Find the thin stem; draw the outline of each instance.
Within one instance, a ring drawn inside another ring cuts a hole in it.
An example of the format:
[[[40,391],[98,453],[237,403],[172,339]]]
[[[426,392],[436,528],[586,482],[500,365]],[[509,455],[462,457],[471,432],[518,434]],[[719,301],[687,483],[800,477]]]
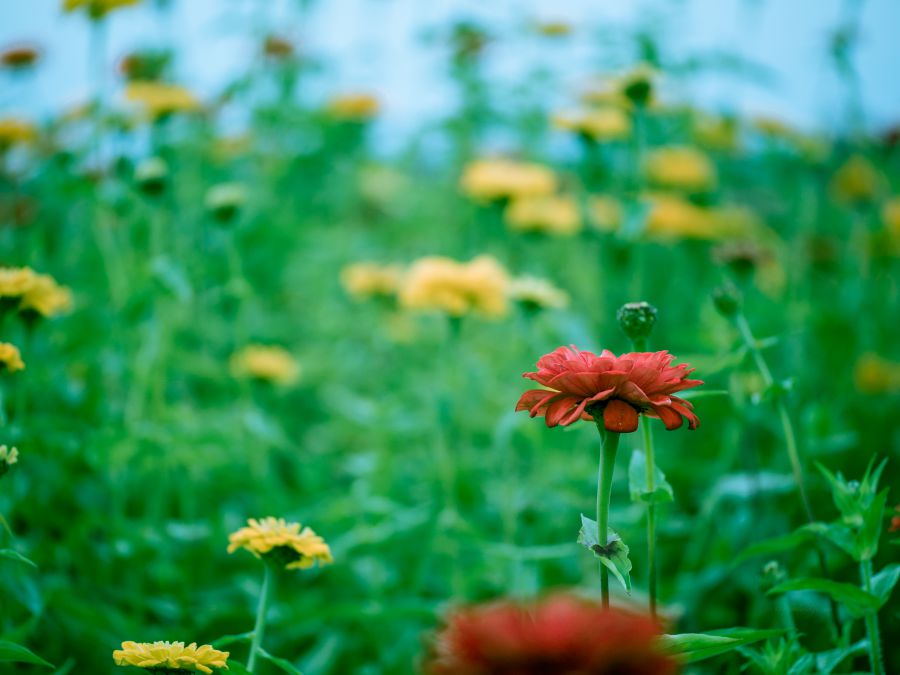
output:
[[[270,564],[264,562],[264,575],[258,605],[256,618],[250,650],[247,668],[250,673],[254,673],[254,669],[258,654],[262,645],[266,624],[266,619],[269,599],[273,582],[273,570]]]
[[[656,504],[652,502],[647,505],[647,540],[649,605],[652,618],[657,618],[657,568],[656,545]],[[641,416],[640,422],[644,446],[646,470],[646,489],[651,495],[655,490],[655,456],[653,443],[652,430],[649,421],[645,416]],[[646,337],[632,339],[634,351],[647,351]]]
[[[600,545],[605,547],[609,539],[609,508],[610,504],[615,460],[620,438],[620,434],[616,432],[603,431],[602,421],[598,420],[598,428],[601,432],[602,444],[602,451],[598,474],[598,486],[596,510],[598,531],[597,535]],[[609,573],[605,565],[600,562],[601,580],[601,592],[603,607],[609,608]]]
[[[879,627],[878,624],[877,611],[870,611],[865,616],[865,623],[868,641],[869,651],[870,665],[872,669],[873,675],[884,675],[885,672],[882,657]],[[860,571],[862,580],[863,588],[868,593],[872,593],[872,563],[871,559],[867,559],[860,562]]]
[[[815,517],[806,491],[803,471],[793,425],[782,396],[778,396],[776,403],[776,407],[784,436],[786,448],[792,471],[806,516],[809,523],[815,523]],[[751,354],[767,388],[771,387],[774,383],[774,378],[745,317],[742,313],[738,313],[734,320],[744,343]],[[830,598],[831,615],[835,637],[841,633],[841,625],[836,602]],[[823,577],[828,577],[827,564],[821,546],[817,544],[815,548],[819,566]]]

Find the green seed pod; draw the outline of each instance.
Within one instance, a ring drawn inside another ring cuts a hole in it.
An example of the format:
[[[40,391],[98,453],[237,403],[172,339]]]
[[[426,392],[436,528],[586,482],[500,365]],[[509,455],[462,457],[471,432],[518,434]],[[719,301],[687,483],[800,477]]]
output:
[[[712,299],[716,308],[722,316],[730,319],[737,315],[741,308],[741,295],[732,283],[726,283],[714,290],[712,294]]]
[[[617,319],[626,336],[633,341],[642,340],[648,337],[652,331],[656,321],[657,309],[645,301],[627,303],[620,308],[617,313]]]

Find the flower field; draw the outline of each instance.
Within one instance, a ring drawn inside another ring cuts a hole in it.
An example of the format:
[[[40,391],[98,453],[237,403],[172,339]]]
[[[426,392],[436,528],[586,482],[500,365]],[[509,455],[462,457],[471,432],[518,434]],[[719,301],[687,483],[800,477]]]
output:
[[[770,117],[700,108],[685,93],[691,69],[668,58],[656,36],[638,31],[581,87],[538,72],[526,82],[494,82],[483,64],[504,37],[466,19],[433,30],[457,104],[385,149],[377,134],[384,103],[375,89],[333,89],[322,99],[307,94],[323,66],[290,31],[260,35],[245,71],[215,95],[199,94],[180,81],[177,50],[144,48],[117,55],[104,48],[115,17],[145,3],[164,15],[172,4],[137,0],[64,0],[59,10],[90,27],[95,92],[84,105],[43,115],[0,110],[0,673],[450,674],[455,675],[750,673],[781,675],[900,672],[900,606],[892,592],[900,576],[900,425],[900,132],[861,123],[852,64],[856,37],[832,36],[833,66],[849,93],[835,130],[814,132]],[[0,46],[0,79],[24,91],[55,47],[24,42]],[[548,56],[582,26],[546,21],[514,27]]]

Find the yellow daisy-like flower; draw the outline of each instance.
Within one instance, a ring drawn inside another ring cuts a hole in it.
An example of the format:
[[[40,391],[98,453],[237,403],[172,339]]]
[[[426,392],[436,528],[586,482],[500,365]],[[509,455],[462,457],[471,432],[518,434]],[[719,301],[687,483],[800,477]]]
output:
[[[53,317],[71,310],[72,306],[72,294],[70,289],[57,283],[50,275],[36,274],[31,285],[24,291],[19,307],[21,311],[32,311],[44,317]]]
[[[690,239],[721,240],[740,236],[745,237],[758,233],[762,226],[758,218],[750,211],[741,207],[727,206],[714,209],[709,209],[698,206],[683,198],[668,194],[653,194],[645,197],[650,207],[645,232],[648,237],[666,240],[686,238]]]
[[[465,167],[461,179],[461,187],[464,193],[477,200],[486,201],[532,196],[545,196],[556,192],[557,180],[555,174],[549,169],[539,164],[513,161],[506,159],[481,159],[470,163]]]
[[[361,262],[345,266],[341,271],[341,282],[346,292],[355,299],[364,299],[372,297],[388,297],[396,294],[400,284],[402,272],[398,265],[382,265],[370,262]]]
[[[620,108],[609,106],[572,113],[561,113],[554,116],[552,120],[554,126],[560,129],[580,134],[597,141],[609,141],[626,139],[632,132],[632,123],[628,114]]]
[[[573,31],[573,26],[568,22],[560,20],[548,20],[544,21],[538,21],[534,23],[534,30],[541,35],[548,37],[562,37],[570,35]]]
[[[300,367],[291,354],[280,346],[250,345],[232,355],[230,362],[230,371],[235,377],[261,380],[284,386],[293,385],[300,377]]]
[[[869,160],[861,155],[855,155],[850,158],[836,171],[831,180],[830,187],[833,194],[838,200],[850,203],[867,202],[876,198],[882,183],[882,176]]]
[[[375,117],[380,109],[380,102],[375,96],[365,93],[349,93],[334,96],[327,104],[326,111],[332,118],[343,121],[364,121]]]
[[[900,392],[900,362],[892,361],[874,353],[867,353],[860,356],[856,363],[854,373],[854,380],[857,391],[867,394],[886,394]]]
[[[509,203],[504,212],[504,218],[509,228],[516,231],[527,232],[534,232],[559,235],[574,235],[582,229],[582,222],[578,206],[574,198],[561,195],[533,196],[517,198]]]
[[[510,298],[528,310],[547,309],[563,309],[569,305],[569,295],[548,281],[540,278],[529,276],[522,276],[512,280],[509,291]]]
[[[82,9],[88,13],[91,18],[98,19],[103,17],[110,12],[118,9],[139,4],[142,0],[63,0],[62,9],[67,12],[71,12]]]
[[[13,268],[5,267],[0,269],[0,298],[17,298],[23,296],[33,287],[38,276],[30,267]]]
[[[246,549],[258,558],[265,558],[286,569],[303,569],[312,567],[317,563],[321,565],[333,563],[331,550],[322,537],[318,535],[309,527],[304,527],[299,523],[289,523],[283,518],[268,517],[261,520],[248,519],[248,525],[229,535],[228,553],[232,553],[240,548]]]
[[[0,370],[4,369],[11,373],[22,370],[26,367],[22,359],[18,348],[9,343],[0,342]]]
[[[0,150],[19,144],[24,144],[34,141],[37,137],[37,129],[31,122],[21,119],[8,117],[0,119]]]
[[[717,180],[715,167],[706,155],[694,148],[683,146],[669,146],[652,151],[648,156],[645,165],[645,171],[649,180],[659,186],[693,192],[702,192],[712,189],[715,185]]]
[[[151,118],[156,119],[165,115],[181,112],[192,112],[200,109],[200,101],[187,89],[180,86],[158,82],[146,81],[133,81],[128,84],[125,90],[125,99],[143,108]]]
[[[199,672],[209,675],[216,669],[228,669],[227,660],[230,653],[217,650],[209,645],[198,646],[195,642],[186,646],[183,642],[158,641],[151,643],[139,643],[127,641],[122,643],[121,649],[113,651],[113,658],[117,666],[131,666],[139,668],[157,670],[166,672],[176,670]]]
[[[508,312],[507,302],[509,279],[506,271],[497,260],[489,256],[480,256],[465,264],[446,257],[431,256],[420,259],[413,264],[403,281],[399,296],[401,305],[409,309],[442,311],[451,316],[458,317],[471,313],[493,318],[501,317]]]

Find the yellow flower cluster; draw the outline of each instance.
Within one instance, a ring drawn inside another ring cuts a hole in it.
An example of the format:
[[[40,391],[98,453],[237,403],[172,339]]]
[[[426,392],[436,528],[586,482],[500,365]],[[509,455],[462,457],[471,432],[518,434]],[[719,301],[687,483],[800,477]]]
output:
[[[28,143],[34,141],[37,137],[37,131],[35,126],[30,121],[8,117],[0,119],[0,150],[15,145]]]
[[[139,4],[142,0],[63,0],[63,11],[70,12],[82,9],[88,13],[92,18],[97,19],[104,17],[106,14],[120,8]]]
[[[891,361],[873,353],[866,353],[859,357],[855,365],[854,379],[857,390],[867,394],[884,394],[900,392],[900,362]]]
[[[715,187],[717,179],[715,167],[707,156],[695,148],[684,146],[670,146],[657,149],[649,153],[645,165],[645,172],[648,179],[657,186],[681,190],[692,193],[705,192]]]
[[[22,370],[26,367],[22,359],[18,348],[9,343],[2,342],[0,345],[0,370],[4,369],[11,373]]]
[[[881,186],[882,177],[878,171],[867,158],[861,155],[854,155],[841,165],[832,178],[830,186],[832,193],[838,200],[849,203],[867,202],[875,199]]]
[[[0,299],[6,298],[19,301],[18,308],[22,312],[35,314],[45,317],[52,317],[69,311],[72,306],[72,295],[70,289],[57,283],[54,278],[49,275],[35,273],[30,267],[20,268],[0,268]]]
[[[539,164],[502,159],[481,159],[472,162],[465,167],[461,179],[461,187],[464,193],[475,200],[490,201],[525,197],[546,196],[556,192],[557,179],[552,170]]]
[[[620,108],[609,106],[605,106],[572,113],[560,113],[554,116],[552,120],[554,127],[579,134],[596,141],[610,141],[626,139],[631,133],[632,129],[631,119],[628,114]]]
[[[516,231],[525,232],[535,232],[559,235],[570,235],[575,234],[583,228],[578,206],[574,198],[563,195],[538,196],[521,197],[510,201],[504,212],[504,218],[509,228]]]
[[[465,264],[446,257],[431,256],[420,259],[414,263],[405,277],[399,296],[401,306],[416,310],[438,310],[455,317],[473,313],[493,318],[505,315],[508,310],[507,302],[509,278],[505,269],[497,260],[489,256],[480,256]]]
[[[198,99],[186,88],[166,83],[149,81],[133,81],[128,84],[125,90],[125,99],[141,107],[153,120],[169,114],[198,111],[200,107]]]
[[[295,383],[300,377],[300,368],[297,362],[287,350],[278,346],[256,345],[249,345],[232,355],[230,362],[230,370],[233,376],[240,378],[250,378],[265,381],[284,386],[288,386]]]
[[[380,102],[374,95],[363,93],[349,93],[335,96],[330,99],[326,108],[327,113],[334,119],[345,121],[364,121],[375,117],[380,109]]]
[[[715,208],[705,208],[698,206],[683,198],[668,194],[654,194],[645,197],[650,207],[645,232],[648,237],[662,239],[678,239],[683,238],[694,239],[717,240],[750,236],[758,233],[762,228],[762,224],[754,213],[742,207],[730,206]]]
[[[526,309],[530,310],[545,309],[563,309],[569,305],[569,295],[546,280],[529,276],[522,276],[512,280],[509,289],[509,297]]]
[[[216,669],[228,669],[227,662],[230,653],[219,651],[208,645],[198,646],[195,642],[186,646],[183,642],[158,641],[153,643],[139,643],[127,641],[122,643],[121,649],[113,651],[113,658],[117,666],[127,666],[164,671],[179,670],[202,673],[209,675]]]
[[[395,295],[400,285],[403,273],[398,265],[382,265],[370,262],[361,262],[345,266],[341,272],[341,282],[346,292],[355,299],[364,299],[372,297],[387,297]]]
[[[333,559],[330,549],[322,537],[318,535],[309,527],[302,527],[300,523],[289,523],[283,518],[268,517],[261,520],[249,519],[247,527],[243,527],[229,536],[228,552],[232,553],[242,547],[258,558],[270,556],[272,561],[283,565],[285,569],[303,569],[312,567],[316,563],[321,565],[332,563]]]

